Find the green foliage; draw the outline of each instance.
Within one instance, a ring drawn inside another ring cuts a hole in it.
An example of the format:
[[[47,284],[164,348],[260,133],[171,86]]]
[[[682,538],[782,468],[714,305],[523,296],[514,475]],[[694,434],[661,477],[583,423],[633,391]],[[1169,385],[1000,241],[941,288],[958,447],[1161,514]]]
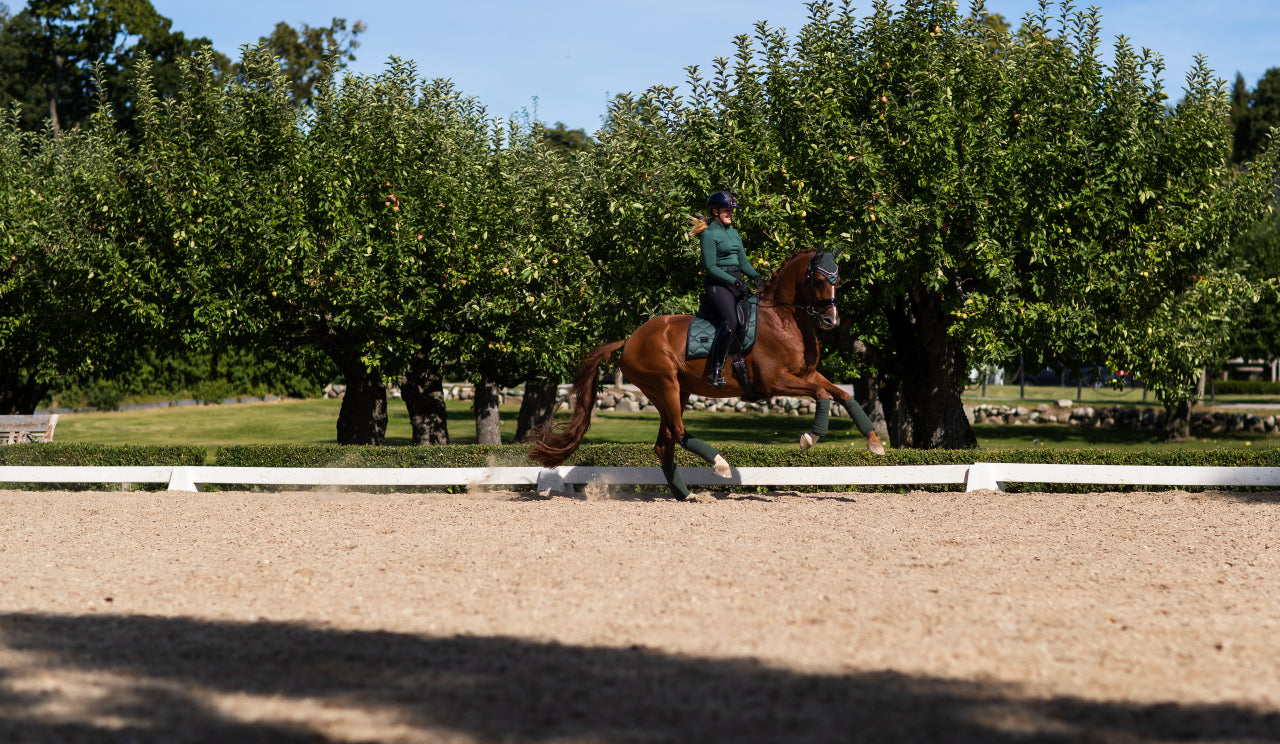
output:
[[[471,201],[472,217],[466,235],[471,243],[451,250],[446,296],[456,313],[438,326],[433,349],[435,361],[457,378],[486,379],[509,387],[541,375],[560,380],[569,377],[595,324],[597,269],[582,248],[582,233],[589,218],[582,211],[581,155],[567,156],[528,123],[511,122],[504,128],[495,124]]]
[[[51,383],[61,375],[83,373],[110,375],[117,370],[120,350],[130,345],[133,328],[127,315],[117,314],[103,257],[113,252],[111,240],[101,231],[104,202],[85,203],[85,193],[72,185],[99,179],[111,155],[98,140],[79,130],[57,138],[22,131],[13,109],[0,120],[0,183],[0,412],[31,412]],[[89,228],[81,233],[75,223],[82,222]]]
[[[824,371],[846,378],[874,370],[902,393],[917,447],[956,447],[973,443],[958,396],[970,368],[1023,350],[1052,359],[1093,359],[1139,373],[1167,405],[1188,399],[1197,370],[1225,356],[1234,318],[1268,289],[1224,260],[1227,245],[1264,211],[1278,151],[1264,148],[1248,170],[1228,168],[1229,96],[1201,59],[1189,77],[1179,105],[1168,108],[1159,57],[1118,38],[1111,66],[1100,63],[1098,13],[1030,14],[1016,31],[978,4],[968,16],[942,0],[876,3],[872,16],[859,19],[848,4],[813,3],[809,23],[792,39],[762,23],[706,75],[690,67],[688,101],[664,86],[616,99],[596,143],[563,128],[496,120],[445,80],[423,81],[412,65],[395,59],[379,75],[332,75],[351,55],[363,26],[279,27],[262,48],[247,51],[229,80],[215,52],[150,53],[121,39],[165,38],[169,25],[143,0],[82,3],[42,0],[4,23],[3,39],[27,39],[0,49],[0,63],[38,38],[60,40],[81,80],[87,65],[99,60],[104,106],[84,127],[58,138],[25,134],[12,113],[0,133],[0,237],[6,258],[0,275],[0,388],[25,402],[55,380],[115,375],[137,360],[126,350],[153,344],[161,357],[240,347],[263,359],[304,349],[328,355],[352,387],[343,411],[371,422],[353,441],[380,441],[385,420],[383,380],[397,378],[416,353],[455,377],[513,384],[535,376],[565,377],[585,346],[620,337],[654,314],[691,310],[699,289],[697,244],[686,232],[709,192],[728,187],[744,202],[738,225],[758,266],[767,273],[798,248],[843,250],[842,327]],[[115,94],[128,56],[128,100]],[[1261,113],[1265,97],[1256,91],[1248,110]],[[105,385],[101,400],[127,392]]]
[[[722,186],[736,189],[746,207],[738,218],[753,253],[770,265],[796,247],[844,248],[846,333],[865,342],[862,361],[902,380],[918,446],[959,445],[957,409],[964,377],[974,364],[1004,360],[1021,349],[1041,351],[1049,358],[1104,358],[1112,367],[1138,370],[1168,405],[1191,397],[1195,370],[1224,356],[1232,319],[1258,290],[1236,272],[1215,268],[1231,240],[1256,218],[1269,202],[1267,167],[1237,174],[1230,167],[1225,86],[1199,59],[1176,109],[1167,108],[1160,57],[1117,38],[1112,66],[1100,63],[1098,12],[1071,12],[1054,25],[1043,7],[1011,35],[979,6],[963,17],[950,2],[916,0],[897,7],[879,1],[872,16],[859,20],[848,5],[812,4],[810,21],[793,40],[761,23],[754,38],[740,37],[734,60],[718,59],[710,80],[691,70],[692,99],[687,103],[662,86],[616,103],[597,152],[607,155],[610,217],[599,222],[616,253],[638,242],[669,270],[691,265],[681,252],[675,219],[707,191]],[[637,245],[639,276],[649,279]]]
[[[188,39],[180,32],[171,31],[171,22],[157,13],[148,0],[30,0],[22,11],[0,23],[0,102],[6,111],[14,103],[21,105],[23,127],[34,130],[47,125],[61,131],[84,125],[95,110],[99,94],[111,103],[119,120],[127,126],[136,103],[130,92],[139,58],[153,60],[153,79],[165,95],[172,92],[177,79],[177,61],[190,58],[210,44],[206,38]],[[230,63],[220,54],[210,60],[219,70],[226,71]],[[95,82],[95,66],[102,70]]]
[[[319,397],[324,384],[334,378],[331,364],[321,356],[300,351],[281,357],[263,356],[244,349],[228,349],[216,354],[209,352],[189,352],[162,356],[148,349],[125,351],[118,372],[106,377],[94,371],[62,375],[50,384],[45,405],[74,408],[87,406],[106,411],[125,401],[175,400],[189,398],[214,403],[233,396],[262,396],[272,394],[284,397],[303,398]]]

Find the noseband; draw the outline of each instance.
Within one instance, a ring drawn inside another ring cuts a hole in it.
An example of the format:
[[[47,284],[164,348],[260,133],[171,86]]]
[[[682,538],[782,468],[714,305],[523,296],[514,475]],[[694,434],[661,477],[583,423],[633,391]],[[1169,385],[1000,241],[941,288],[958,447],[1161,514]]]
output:
[[[834,295],[826,299],[817,299],[817,278],[821,277],[830,283],[833,288],[839,284],[838,268],[835,261],[834,255],[820,250],[810,260],[806,279],[809,283],[811,302],[807,309],[810,314],[815,316],[836,305],[837,301]]]

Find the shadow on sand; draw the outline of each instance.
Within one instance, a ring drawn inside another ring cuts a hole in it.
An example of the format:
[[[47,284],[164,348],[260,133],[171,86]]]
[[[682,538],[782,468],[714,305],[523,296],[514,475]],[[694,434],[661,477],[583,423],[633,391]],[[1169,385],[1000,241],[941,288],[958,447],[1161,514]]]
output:
[[[314,710],[363,710],[395,724],[387,739],[432,740],[635,742],[934,741],[953,742],[1211,740],[1280,741],[1280,714],[1229,705],[1138,705],[1070,699],[1032,699],[1002,685],[882,673],[808,674],[769,667],[753,661],[682,657],[639,647],[624,649],[569,646],[503,637],[436,637],[380,632],[335,631],[298,624],[270,622],[238,623],[138,616],[0,615],[0,655],[36,662],[40,673],[109,675],[119,682],[89,702],[93,715],[35,714],[54,692],[13,683],[32,669],[9,666],[0,669],[0,739],[7,741],[328,741],[326,734],[285,718],[238,718],[209,703],[209,693],[257,696],[282,704],[305,702]]]

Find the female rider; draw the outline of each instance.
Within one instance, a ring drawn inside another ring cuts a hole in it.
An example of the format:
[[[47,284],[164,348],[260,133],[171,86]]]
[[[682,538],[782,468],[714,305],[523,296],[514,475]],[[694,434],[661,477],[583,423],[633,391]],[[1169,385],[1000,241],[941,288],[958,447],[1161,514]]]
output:
[[[711,219],[703,228],[696,223],[693,232],[700,240],[707,296],[719,320],[711,347],[709,364],[711,385],[722,389],[726,383],[723,370],[730,342],[746,329],[739,328],[735,303],[749,291],[744,277],[752,279],[758,289],[764,284],[747,257],[740,237],[733,225],[734,211],[738,205],[733,195],[727,191],[719,191],[708,197],[707,204]],[[744,339],[737,338],[740,345]]]

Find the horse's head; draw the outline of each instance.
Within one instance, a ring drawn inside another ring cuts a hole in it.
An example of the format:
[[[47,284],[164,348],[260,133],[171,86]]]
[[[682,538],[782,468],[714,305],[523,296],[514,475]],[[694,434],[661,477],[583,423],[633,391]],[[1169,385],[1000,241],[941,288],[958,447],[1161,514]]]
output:
[[[816,317],[820,326],[824,329],[833,329],[839,324],[839,318],[836,303],[836,288],[839,283],[838,268],[834,254],[819,249],[810,259],[806,276],[811,298],[810,310]]]

